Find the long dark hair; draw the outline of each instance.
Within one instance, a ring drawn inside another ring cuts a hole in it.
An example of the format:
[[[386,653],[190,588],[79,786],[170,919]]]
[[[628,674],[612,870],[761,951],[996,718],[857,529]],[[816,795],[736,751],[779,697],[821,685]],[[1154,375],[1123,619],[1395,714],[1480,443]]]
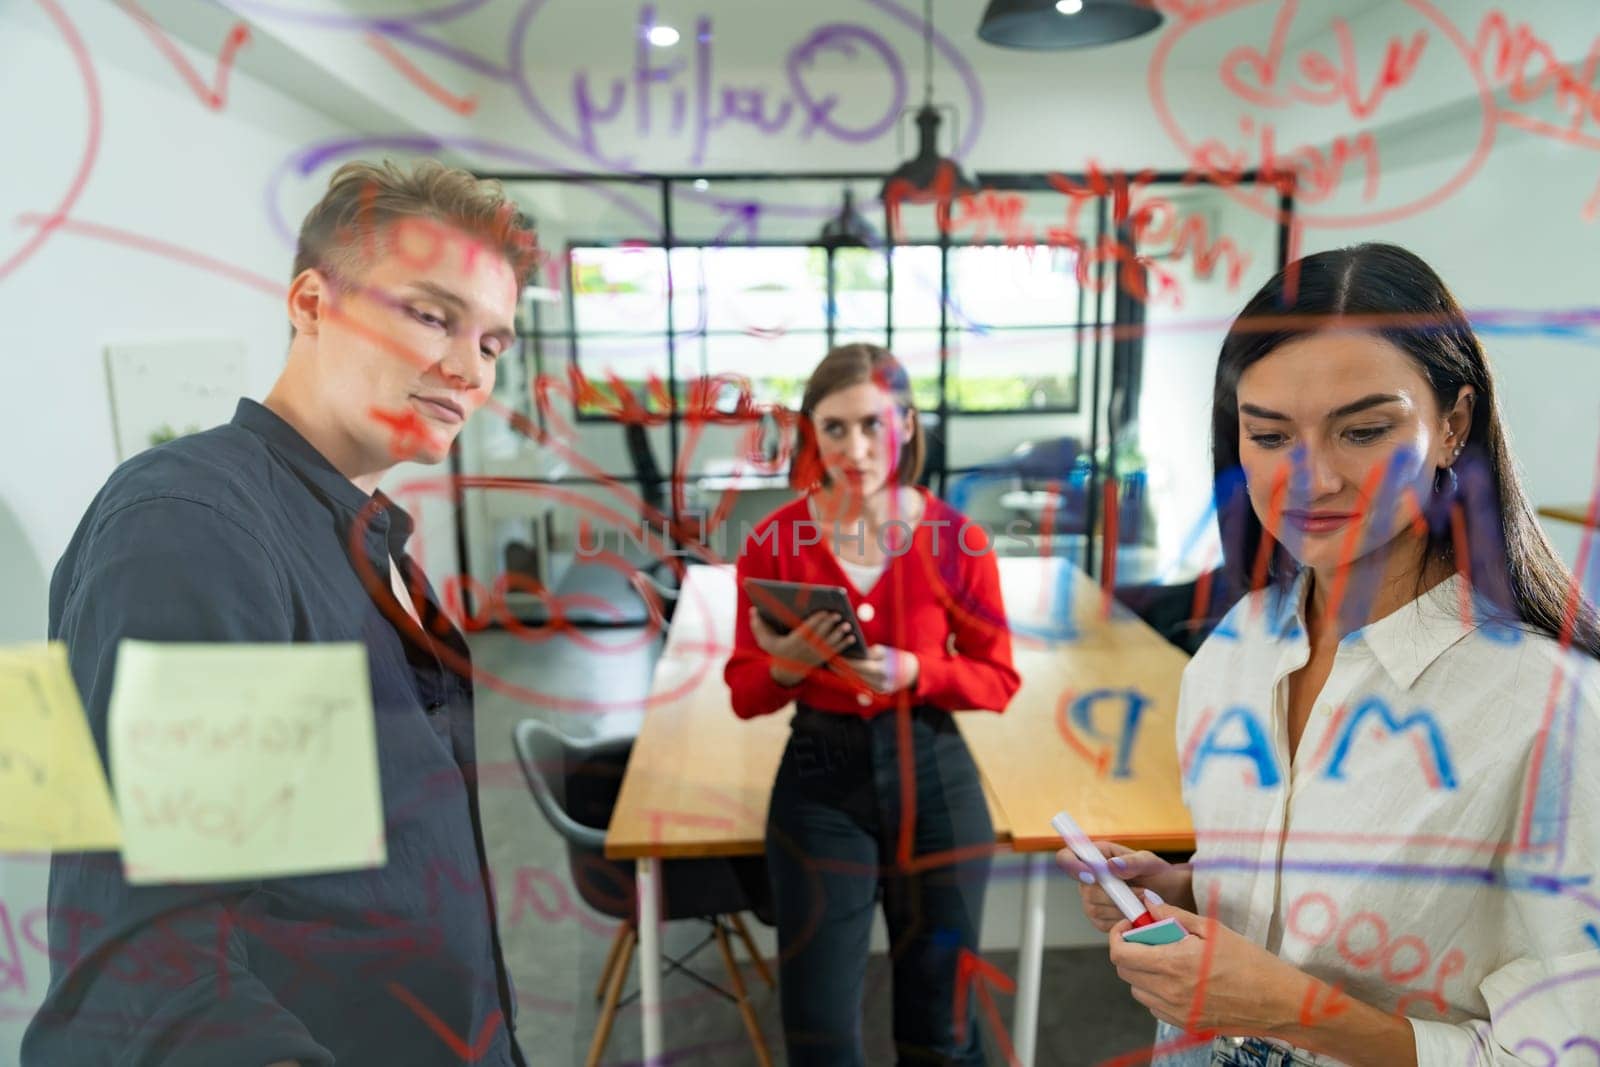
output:
[[[1262,526],[1246,493],[1239,455],[1238,383],[1246,369],[1284,344],[1331,326],[1371,331],[1406,353],[1425,377],[1442,411],[1452,410],[1464,385],[1476,392],[1464,451],[1450,472],[1438,471],[1435,498],[1422,506],[1428,529],[1425,552],[1466,571],[1475,592],[1501,619],[1559,639],[1569,633],[1572,645],[1600,658],[1600,630],[1593,607],[1576,594],[1573,578],[1549,544],[1525,495],[1509,449],[1492,377],[1482,347],[1462,309],[1438,275],[1418,256],[1392,244],[1368,243],[1306,256],[1272,278],[1245,306],[1223,342],[1216,371],[1212,421],[1214,473],[1227,579],[1239,591],[1288,582],[1299,566]],[[1470,560],[1457,560],[1456,537],[1464,532]]]

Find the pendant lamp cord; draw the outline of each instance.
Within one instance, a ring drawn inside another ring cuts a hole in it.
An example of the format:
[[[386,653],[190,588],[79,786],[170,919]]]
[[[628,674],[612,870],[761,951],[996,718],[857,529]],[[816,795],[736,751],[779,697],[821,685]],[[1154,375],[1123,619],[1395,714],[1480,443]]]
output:
[[[925,62],[924,70],[925,80],[925,106],[931,106],[933,98],[932,73],[933,31],[933,0],[925,0],[924,5],[925,10],[924,27]]]

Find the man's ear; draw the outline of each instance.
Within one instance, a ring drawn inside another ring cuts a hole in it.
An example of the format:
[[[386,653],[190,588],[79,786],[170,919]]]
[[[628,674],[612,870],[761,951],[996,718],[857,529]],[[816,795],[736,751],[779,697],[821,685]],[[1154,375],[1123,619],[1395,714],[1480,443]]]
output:
[[[290,322],[297,334],[315,336],[322,321],[327,317],[332,293],[330,282],[321,272],[309,267],[294,278],[288,290],[287,306]]]

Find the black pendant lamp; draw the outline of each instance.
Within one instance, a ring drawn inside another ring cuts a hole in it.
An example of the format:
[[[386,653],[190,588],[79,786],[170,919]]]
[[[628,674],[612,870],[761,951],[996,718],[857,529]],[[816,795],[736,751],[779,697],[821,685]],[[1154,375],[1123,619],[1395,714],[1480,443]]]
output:
[[[942,119],[933,102],[932,75],[933,38],[932,0],[925,0],[924,31],[925,61],[925,97],[914,118],[918,128],[918,147],[916,155],[895,169],[885,180],[881,197],[885,204],[947,202],[958,196],[977,192],[980,187],[963,173],[956,161],[940,156],[937,141]]]
[[[868,223],[855,208],[852,190],[847,186],[843,191],[842,204],[839,213],[824,224],[817,243],[826,248],[867,248],[874,243],[875,237]]]
[[[1158,28],[1164,20],[1153,0],[991,0],[978,28],[978,37],[989,43],[1009,48],[1049,50],[1098,46],[1136,37]]]

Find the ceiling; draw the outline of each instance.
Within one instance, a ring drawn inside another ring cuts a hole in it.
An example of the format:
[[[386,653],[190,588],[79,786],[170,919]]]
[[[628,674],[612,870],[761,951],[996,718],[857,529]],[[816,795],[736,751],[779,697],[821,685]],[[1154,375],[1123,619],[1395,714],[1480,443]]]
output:
[[[773,0],[546,0],[536,3],[523,56],[526,63],[574,67],[615,63],[627,49],[645,8],[653,9],[655,23],[680,30],[680,43],[658,54],[686,54],[694,45],[693,31],[701,18],[710,20],[716,63],[740,67],[748,56],[772,56],[775,42],[799,42],[824,23],[858,23],[896,39],[907,60],[908,73],[920,79],[921,53],[915,42],[922,25],[922,5],[916,0],[814,0],[801,4]],[[951,43],[980,75],[1006,73],[1022,66],[1122,69],[1146,59],[1161,31],[1138,40],[1092,49],[1043,53],[1002,48],[980,41],[975,34],[986,0],[942,0],[933,5],[934,29]],[[490,0],[464,16],[430,27],[429,32],[484,56],[504,56],[520,0]],[[1403,0],[1306,0],[1290,31],[1289,42],[1298,46],[1316,39],[1333,15],[1351,20],[1384,7],[1404,8]],[[1219,58],[1238,43],[1239,14],[1193,55],[1198,63]],[[1281,0],[1261,0],[1246,17],[1260,25],[1263,41],[1269,33]],[[397,5],[377,0],[338,0],[339,6],[355,13],[392,15]],[[425,10],[423,0],[406,0],[410,11]]]
[[[923,70],[920,4],[908,0],[499,0],[146,0],[146,8],[167,30],[213,54],[235,19],[251,23],[251,45],[239,53],[238,66],[358,133],[440,132],[546,146],[506,72],[524,77],[570,128],[575,85],[587,75],[588,88],[602,102],[615,83],[632,95],[625,108],[635,107],[634,67],[640,61],[679,68],[672,92],[692,85],[699,64],[709,61],[717,86],[764,88],[779,97],[788,87],[787,61],[815,34],[847,27],[856,50],[820,49],[811,57],[812,85],[839,92],[840,108],[882,106],[883,94],[849,96],[861,78],[887,79],[884,67],[868,55],[875,40],[891,51],[904,75],[907,105],[920,97]],[[1025,144],[1039,122],[1090,105],[1107,117],[1098,125],[1084,113],[1054,127],[1069,134],[1062,145],[1109,145],[1127,127],[1130,98],[1144,99],[1149,63],[1168,30],[1098,49],[1042,52],[997,48],[975,37],[984,0],[939,0],[933,12],[942,44],[933,61],[937,100],[955,104],[963,121],[976,120],[973,92],[981,92],[988,125],[985,163],[1006,170],[1005,145]],[[1331,18],[1367,23],[1385,38],[1387,11],[1394,11],[1397,27],[1415,25],[1416,15],[1404,0],[1235,0],[1237,10],[1184,31],[1183,44],[1172,53],[1169,87],[1186,71],[1195,85],[1217,91],[1215,73],[1224,56],[1244,43],[1264,50],[1278,15],[1294,4],[1288,53],[1326,37]],[[481,109],[459,119],[428,105],[372,49],[371,29],[380,28],[391,49],[448,92],[481,98]],[[636,42],[642,17],[680,29],[681,42],[668,49],[641,48]],[[912,147],[888,133],[862,163],[867,169],[888,166]],[[632,151],[633,112],[627,109],[605,130],[616,153]],[[712,154],[701,167],[679,165],[668,169],[762,169],[763,160]],[[549,169],[544,164],[505,157],[509,169]],[[1205,110],[1211,97],[1190,93],[1190,105]],[[1377,70],[1378,56],[1361,56],[1361,70]],[[709,40],[695,40],[700,23],[710,24]]]

